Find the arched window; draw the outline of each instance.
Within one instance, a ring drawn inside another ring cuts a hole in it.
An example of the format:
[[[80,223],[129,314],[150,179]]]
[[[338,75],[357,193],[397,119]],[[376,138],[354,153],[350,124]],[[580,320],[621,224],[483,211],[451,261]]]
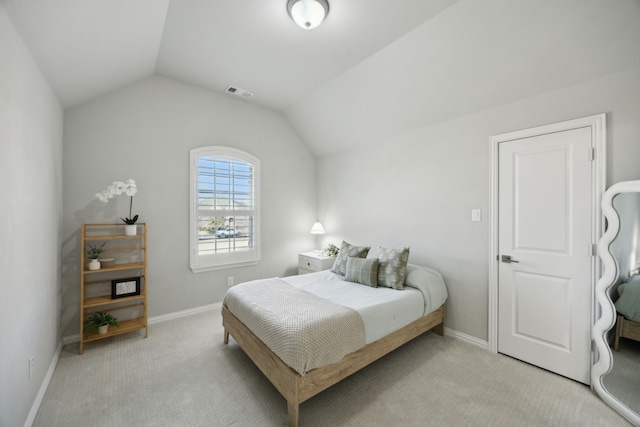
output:
[[[259,239],[260,233],[259,202],[260,163],[257,158],[241,150],[222,146],[211,146],[190,150],[190,251],[190,266],[193,272],[205,271],[243,266],[256,264],[259,260]]]

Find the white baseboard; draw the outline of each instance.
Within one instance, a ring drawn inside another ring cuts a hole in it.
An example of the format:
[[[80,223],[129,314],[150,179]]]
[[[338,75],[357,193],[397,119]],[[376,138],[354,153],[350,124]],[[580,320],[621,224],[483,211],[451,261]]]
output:
[[[27,419],[25,420],[24,427],[30,427],[32,426],[49,385],[56,367],[63,347],[62,340],[59,344],[45,376],[30,410]]]
[[[222,301],[217,303],[211,304],[194,308],[152,317],[148,318],[148,323],[149,325],[192,315],[204,312],[216,310],[221,310],[222,306]],[[72,344],[79,342],[80,338],[80,334],[74,334],[63,337],[62,345]]]
[[[221,310],[222,306],[221,302],[211,304],[194,308],[152,317],[148,318],[148,324],[153,324],[188,316],[208,311],[217,310]],[[449,328],[445,327],[444,330],[445,335],[464,341],[487,350],[489,349],[488,342]],[[79,342],[79,334],[64,336],[61,346]]]
[[[489,349],[488,342],[452,329],[445,327],[444,329],[444,333],[446,336],[450,336],[457,339],[464,341],[487,350]]]
[[[78,334],[74,334],[72,335],[64,336],[62,340],[62,345],[64,346],[68,344],[71,344],[79,342],[80,338],[80,335]]]
[[[222,306],[221,302],[211,304],[194,308],[152,317],[148,318],[148,324],[153,324],[188,316],[208,311],[217,310],[221,310]],[[464,341],[487,350],[489,349],[488,342],[449,328],[445,327],[444,330],[445,335]],[[79,334],[74,334],[63,337],[61,346],[79,342]],[[59,356],[60,351],[58,353]]]
[[[147,320],[149,324],[159,323],[165,321],[188,316],[204,312],[216,310],[221,310],[222,306],[222,301],[217,303],[211,304],[190,309],[180,311],[158,316],[151,317]]]

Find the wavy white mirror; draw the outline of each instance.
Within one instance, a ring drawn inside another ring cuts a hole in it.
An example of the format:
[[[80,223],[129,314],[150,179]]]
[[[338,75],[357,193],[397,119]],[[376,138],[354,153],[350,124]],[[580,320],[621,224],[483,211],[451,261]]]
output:
[[[596,286],[596,297],[600,307],[601,316],[594,326],[593,332],[599,358],[592,368],[591,374],[593,387],[601,398],[633,424],[640,426],[640,278],[638,267],[640,260],[640,181],[619,182],[611,187],[603,194],[602,209],[607,221],[607,229],[598,245],[598,251],[603,263],[603,274]]]

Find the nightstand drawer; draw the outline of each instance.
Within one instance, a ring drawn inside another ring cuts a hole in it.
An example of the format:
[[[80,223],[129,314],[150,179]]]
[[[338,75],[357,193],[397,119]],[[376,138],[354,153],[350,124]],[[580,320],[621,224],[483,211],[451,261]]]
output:
[[[303,253],[299,254],[298,265],[298,270],[299,274],[303,274],[325,270],[329,269],[332,267],[336,257],[329,257],[325,256],[320,253],[308,252],[310,253]]]
[[[318,271],[322,270],[322,260],[304,256],[300,256],[298,266],[299,269],[304,269],[314,271]]]

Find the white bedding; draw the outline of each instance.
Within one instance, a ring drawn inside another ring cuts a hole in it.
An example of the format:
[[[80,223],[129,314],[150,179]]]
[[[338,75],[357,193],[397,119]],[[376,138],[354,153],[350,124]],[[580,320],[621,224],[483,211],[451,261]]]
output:
[[[381,287],[375,288],[351,282],[344,281],[342,277],[328,270],[319,272],[281,278],[286,282],[293,286],[340,305],[354,309],[361,315],[365,325],[367,345],[401,328],[438,308],[446,301],[448,294],[441,275],[435,270],[408,264],[404,290],[398,290]]]

